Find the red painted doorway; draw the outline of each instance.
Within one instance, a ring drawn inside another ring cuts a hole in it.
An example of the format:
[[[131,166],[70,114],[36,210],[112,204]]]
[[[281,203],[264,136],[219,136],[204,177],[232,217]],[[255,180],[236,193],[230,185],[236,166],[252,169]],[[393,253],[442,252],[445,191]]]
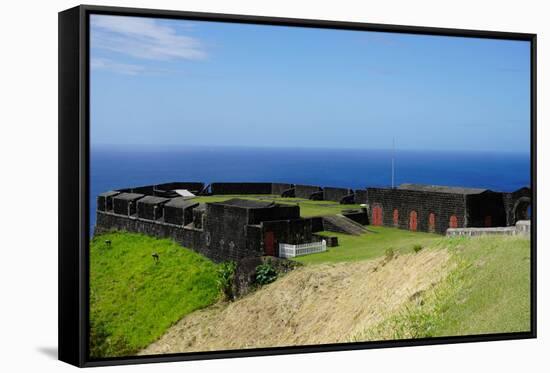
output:
[[[417,212],[413,210],[413,211],[410,212],[409,223],[409,230],[414,231],[418,230],[417,229]]]
[[[454,215],[453,214],[450,218],[449,223],[449,228],[457,228],[458,226],[458,221],[456,216]]]
[[[267,256],[276,256],[274,234],[272,231],[268,231],[264,233],[264,254]]]
[[[382,226],[383,224],[383,219],[382,208],[379,206],[375,206],[373,209],[373,214],[372,212],[373,219],[372,224],[376,226]]]

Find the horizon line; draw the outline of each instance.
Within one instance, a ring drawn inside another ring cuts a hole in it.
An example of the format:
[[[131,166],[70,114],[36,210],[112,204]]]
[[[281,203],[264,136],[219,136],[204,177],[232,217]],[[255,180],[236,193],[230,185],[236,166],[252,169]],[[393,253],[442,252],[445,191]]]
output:
[[[91,149],[98,147],[136,147],[157,148],[167,147],[169,151],[175,148],[237,148],[260,149],[282,149],[305,150],[343,150],[380,151],[393,151],[392,147],[370,147],[366,148],[358,147],[339,147],[307,146],[284,146],[262,145],[215,145],[193,144],[163,144],[129,143],[125,144],[103,143],[90,144]],[[531,148],[528,152],[517,150],[505,150],[485,149],[481,150],[475,149],[437,149],[415,148],[403,148],[395,147],[396,154],[400,151],[413,151],[446,152],[450,153],[454,152],[471,153],[487,153],[531,155]]]

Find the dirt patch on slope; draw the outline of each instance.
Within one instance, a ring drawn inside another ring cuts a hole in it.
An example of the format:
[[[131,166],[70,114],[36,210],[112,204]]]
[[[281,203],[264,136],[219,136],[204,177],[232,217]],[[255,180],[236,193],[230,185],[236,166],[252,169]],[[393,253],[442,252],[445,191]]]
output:
[[[443,278],[450,268],[449,255],[446,250],[425,250],[416,254],[404,255],[388,260],[384,258],[363,262],[308,266],[296,270],[258,291],[232,303],[221,303],[188,315],[171,328],[157,341],[142,351],[142,355],[184,352],[335,343],[350,341],[351,336],[378,323],[395,312],[413,296],[432,287]]]

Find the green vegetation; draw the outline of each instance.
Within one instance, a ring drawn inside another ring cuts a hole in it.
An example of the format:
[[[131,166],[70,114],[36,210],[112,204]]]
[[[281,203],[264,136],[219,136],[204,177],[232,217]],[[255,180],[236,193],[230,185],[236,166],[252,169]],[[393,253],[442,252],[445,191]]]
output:
[[[492,237],[473,238],[446,238],[439,243],[438,248],[449,250],[453,256],[452,260],[454,267],[443,281],[427,292],[413,297],[401,311],[374,327],[354,337],[353,340],[370,340],[415,338],[526,331],[530,331],[530,239],[518,237]]]
[[[359,236],[355,236],[330,232],[319,232],[323,235],[338,236],[339,247],[331,247],[325,252],[294,258],[294,260],[306,264],[314,264],[364,260],[379,257],[385,255],[388,248],[392,248],[395,253],[410,253],[417,244],[423,247],[433,246],[445,238],[435,234],[408,231],[395,228],[368,226],[369,232]]]
[[[256,269],[255,280],[257,284],[261,285],[265,285],[271,283],[277,279],[277,273],[275,269],[271,264],[266,262],[257,266]]]
[[[416,254],[417,253],[423,249],[422,245],[418,244],[417,244],[413,246],[413,250]]]
[[[386,248],[385,255],[385,260],[388,261],[392,260],[396,255],[395,250],[391,247],[387,249]]]
[[[230,262],[225,262],[220,264],[218,268],[218,285],[226,300],[231,301],[234,297],[234,293],[233,289],[235,272],[236,268],[236,263],[232,261],[228,261]]]
[[[288,204],[292,205],[297,204],[300,206],[300,212],[302,217],[307,217],[338,214],[347,209],[356,209],[361,207],[357,204],[343,205],[333,201],[316,201],[298,198],[284,198],[274,195],[216,195],[212,196],[201,196],[194,199],[194,201],[201,202],[219,202],[234,198],[268,201],[272,201],[283,204]]]
[[[133,354],[157,339],[173,324],[190,312],[207,306],[215,302],[219,297],[217,266],[208,259],[169,240],[161,240],[138,234],[118,232],[94,237],[90,246],[90,347],[92,357],[109,357]],[[158,263],[153,256],[153,253],[158,254]]]

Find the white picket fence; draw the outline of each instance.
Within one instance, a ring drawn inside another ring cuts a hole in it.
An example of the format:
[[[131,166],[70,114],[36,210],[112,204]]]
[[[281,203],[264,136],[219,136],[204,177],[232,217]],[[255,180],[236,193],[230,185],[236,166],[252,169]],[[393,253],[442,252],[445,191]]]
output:
[[[326,240],[322,240],[321,242],[308,243],[304,244],[295,245],[280,243],[279,246],[279,256],[283,258],[289,258],[316,253],[323,252],[327,250]]]

